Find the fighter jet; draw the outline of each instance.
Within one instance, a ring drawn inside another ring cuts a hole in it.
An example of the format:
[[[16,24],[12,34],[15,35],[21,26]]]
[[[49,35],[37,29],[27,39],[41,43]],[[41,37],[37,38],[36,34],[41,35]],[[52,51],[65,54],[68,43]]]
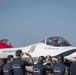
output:
[[[20,49],[21,51],[22,49],[22,52],[30,53],[34,60],[34,61],[38,61],[37,60],[38,57],[43,55],[44,56],[50,55],[53,59],[54,60],[56,60],[58,55],[61,55],[59,54],[63,55],[66,60],[71,61],[71,62],[76,61],[76,47],[74,47],[65,39],[61,37],[55,36],[56,37],[51,37],[39,42],[38,43],[23,47],[13,48],[6,48],[0,49],[0,58],[7,58],[7,56],[11,54],[12,55],[15,57],[15,54],[16,50]],[[23,59],[27,58],[27,59],[29,58],[25,55],[24,54],[22,58],[25,58]]]

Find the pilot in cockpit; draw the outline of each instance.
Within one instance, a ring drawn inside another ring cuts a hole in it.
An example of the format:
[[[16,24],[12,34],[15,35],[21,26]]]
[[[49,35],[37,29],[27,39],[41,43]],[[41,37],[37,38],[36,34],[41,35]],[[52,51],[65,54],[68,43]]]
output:
[[[58,38],[54,38],[53,40],[54,46],[59,46],[58,43],[59,39],[58,41]]]

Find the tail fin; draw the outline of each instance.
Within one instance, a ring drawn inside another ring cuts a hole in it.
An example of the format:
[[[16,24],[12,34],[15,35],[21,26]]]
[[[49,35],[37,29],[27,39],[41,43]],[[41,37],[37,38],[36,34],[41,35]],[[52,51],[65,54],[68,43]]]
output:
[[[1,50],[3,48],[12,48],[14,47],[10,44],[12,43],[7,44],[8,40],[9,39],[2,39],[0,42],[0,46]]]

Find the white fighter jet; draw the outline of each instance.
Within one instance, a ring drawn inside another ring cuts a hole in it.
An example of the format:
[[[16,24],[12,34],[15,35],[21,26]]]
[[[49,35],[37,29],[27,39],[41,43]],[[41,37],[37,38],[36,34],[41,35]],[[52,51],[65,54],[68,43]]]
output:
[[[38,43],[23,47],[13,48],[4,48],[2,49],[1,47],[0,52],[0,58],[7,58],[8,55],[13,55],[15,58],[15,54],[16,50],[20,49],[21,50],[25,53],[26,52],[30,53],[34,60],[34,61],[38,60],[36,58],[43,55],[43,56],[47,56],[48,55],[52,56],[53,60],[56,60],[56,57],[61,54],[63,55],[66,60],[71,61],[71,62],[76,61],[76,47],[73,47],[68,41],[61,37],[51,37],[49,38],[48,38]],[[23,55],[23,58],[29,58],[25,55]]]

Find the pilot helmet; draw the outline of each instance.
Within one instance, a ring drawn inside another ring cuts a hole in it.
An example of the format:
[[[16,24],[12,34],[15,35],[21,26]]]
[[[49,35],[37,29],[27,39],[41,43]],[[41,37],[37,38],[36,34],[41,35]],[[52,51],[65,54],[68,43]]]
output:
[[[58,41],[58,38],[56,38],[52,39],[56,42]]]

